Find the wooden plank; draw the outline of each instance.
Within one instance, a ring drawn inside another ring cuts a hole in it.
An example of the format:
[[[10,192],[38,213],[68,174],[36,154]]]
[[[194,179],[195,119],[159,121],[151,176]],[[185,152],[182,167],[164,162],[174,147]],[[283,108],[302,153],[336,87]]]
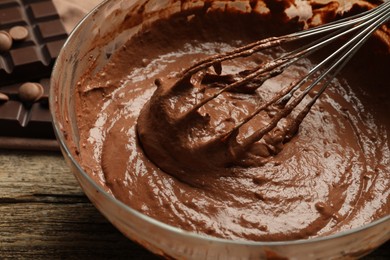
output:
[[[35,194],[49,194],[58,195],[62,194],[71,195],[82,195],[83,193],[73,175],[67,166],[60,153],[56,152],[44,152],[38,153],[36,152],[0,150],[0,198],[17,198],[25,196],[32,196]]]
[[[70,172],[61,155],[55,152],[33,152],[0,150],[0,259],[108,259],[159,259],[141,247],[127,239],[108,222],[93,206],[80,188],[75,178]],[[363,260],[389,259],[390,252],[388,243],[365,258]]]
[[[17,258],[46,259],[71,257],[84,259],[90,257],[102,259],[107,258],[135,257],[150,259],[154,256],[139,246],[133,243],[121,234],[109,223],[104,219],[90,203],[61,204],[39,203],[20,203],[0,204],[0,258]]]
[[[156,257],[145,249],[126,238],[118,231],[97,211],[84,194],[73,175],[69,170],[60,153],[46,152],[41,153],[32,152],[0,150],[0,259],[56,259],[60,258],[93,259],[121,258],[144,259],[152,259]]]

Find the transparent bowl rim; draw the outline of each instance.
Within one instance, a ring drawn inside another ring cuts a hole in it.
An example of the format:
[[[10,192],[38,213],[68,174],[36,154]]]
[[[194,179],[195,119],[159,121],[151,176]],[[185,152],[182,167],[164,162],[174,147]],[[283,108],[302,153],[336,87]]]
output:
[[[187,236],[192,238],[210,242],[248,246],[264,246],[268,247],[273,246],[285,246],[292,245],[309,244],[336,239],[354,234],[388,221],[390,222],[390,214],[377,220],[365,225],[336,233],[331,235],[324,236],[306,239],[279,241],[260,241],[238,240],[233,240],[209,236],[183,230],[179,228],[172,226],[150,217],[134,209],[117,199],[112,195],[107,192],[90,177],[82,168],[72,154],[66,143],[58,121],[56,115],[55,94],[54,87],[51,80],[51,86],[49,96],[49,104],[51,113],[53,120],[53,127],[62,151],[66,153],[66,155],[71,161],[81,175],[85,179],[99,192],[108,200],[128,213],[159,228],[181,235]],[[64,51],[73,39],[73,35],[81,28],[84,23],[91,19],[94,13],[107,4],[111,0],[104,0],[90,11],[86,16],[81,19],[72,31],[63,46],[58,57],[64,56]],[[58,58],[53,67],[53,72],[57,71],[59,60]]]

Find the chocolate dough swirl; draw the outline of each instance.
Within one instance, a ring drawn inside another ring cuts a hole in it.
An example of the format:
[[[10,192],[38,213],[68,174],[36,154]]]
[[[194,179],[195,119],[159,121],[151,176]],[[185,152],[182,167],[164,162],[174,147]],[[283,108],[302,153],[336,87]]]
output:
[[[249,14],[226,10],[210,10],[206,12],[202,9],[191,13],[173,15],[159,20],[143,29],[114,54],[102,70],[93,75],[87,72],[79,83],[76,92],[76,107],[80,141],[79,160],[84,170],[117,198],[136,210],[170,225],[194,232],[223,238],[261,241],[290,240],[328,235],[364,225],[389,214],[390,208],[390,144],[389,140],[390,126],[390,94],[388,72],[390,57],[386,50],[374,55],[370,47],[384,46],[374,40],[361,51],[321,97],[303,122],[296,136],[286,143],[269,146],[265,150],[260,146],[252,147],[241,162],[227,167],[218,166],[219,171],[214,174],[202,172],[202,165],[196,165],[184,172],[184,180],[161,169],[153,163],[153,155],[145,155],[137,136],[136,125],[140,112],[156,90],[155,79],[160,78],[166,81],[174,77],[194,61],[216,53],[225,52],[233,48],[268,36],[285,34],[300,27],[291,22],[287,27],[279,18],[265,17],[254,12]],[[187,133],[194,137],[192,145],[196,145],[198,138],[205,138],[222,133],[251,111],[271,93],[278,91],[280,85],[288,83],[299,77],[316,61],[305,59],[287,71],[285,75],[267,81],[264,88],[271,92],[241,93],[226,93],[219,99],[199,111],[210,115],[211,129],[203,136],[188,129]],[[158,128],[147,130],[156,133],[150,142],[163,142],[168,145],[177,136],[160,136]],[[266,51],[253,59],[268,59],[278,54]],[[194,91],[187,97],[192,106],[198,100]],[[247,130],[251,131],[260,124],[262,120],[254,122]],[[230,70],[247,65],[239,63],[231,64]],[[158,120],[157,113],[155,118],[144,118],[140,120]],[[185,103],[179,105],[186,110]]]
[[[226,90],[215,98],[210,99],[231,83],[242,79],[244,73],[249,73],[268,58],[259,54],[246,59],[242,56],[219,65],[216,72],[209,68],[200,70],[197,73],[173,76],[162,79],[158,78],[155,82],[157,89],[141,111],[137,123],[137,132],[142,148],[149,159],[165,172],[191,185],[205,186],[195,181],[203,179],[200,175],[223,176],[233,175],[232,168],[238,165],[243,166],[261,166],[265,164],[270,156],[274,156],[282,151],[284,145],[296,134],[300,121],[295,119],[291,114],[281,120],[276,114],[284,111],[285,107],[274,102],[268,106],[264,105],[271,102],[264,97],[270,96],[276,101],[295,85],[290,83],[287,87],[282,84],[278,87],[272,87],[267,83],[263,85],[260,79],[254,79],[239,87]],[[253,143],[250,139],[258,129],[264,132],[264,136]],[[247,116],[253,114],[260,107],[264,107],[263,111],[244,124]],[[290,71],[285,74],[279,75],[279,78],[293,78]],[[297,74],[304,77],[303,71]],[[276,50],[282,52],[281,47]],[[225,66],[229,71],[225,73]],[[272,129],[269,125],[275,125]],[[240,128],[235,127],[242,124]]]

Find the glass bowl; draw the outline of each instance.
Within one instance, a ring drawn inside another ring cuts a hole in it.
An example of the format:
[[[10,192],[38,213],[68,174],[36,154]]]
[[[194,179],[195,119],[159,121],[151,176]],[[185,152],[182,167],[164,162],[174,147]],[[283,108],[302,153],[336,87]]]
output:
[[[102,67],[107,61],[111,53],[118,48],[141,28],[143,23],[154,21],[160,17],[182,11],[197,5],[202,6],[205,1],[135,0],[114,0],[103,2],[85,17],[70,35],[57,60],[52,75],[50,98],[50,106],[55,130],[63,154],[73,173],[76,177],[85,193],[100,212],[119,230],[126,236],[158,255],[171,258],[188,259],[290,259],[308,259],[351,258],[360,257],[369,253],[390,238],[390,215],[367,225],[329,236],[303,240],[276,242],[260,242],[227,240],[191,233],[163,223],[147,216],[135,210],[119,201],[82,169],[77,160],[76,152],[79,144],[79,139],[74,108],[74,92],[79,79],[86,70],[92,73]],[[142,8],[145,19],[141,22],[128,22],[136,20],[128,19],[131,15],[135,15]],[[248,6],[250,1],[236,1],[238,7]],[[222,4],[229,1],[217,1]]]

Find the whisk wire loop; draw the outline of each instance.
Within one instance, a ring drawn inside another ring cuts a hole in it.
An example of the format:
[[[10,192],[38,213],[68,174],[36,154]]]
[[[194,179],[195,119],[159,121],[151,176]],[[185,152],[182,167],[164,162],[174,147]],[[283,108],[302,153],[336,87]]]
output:
[[[295,118],[287,129],[292,132],[296,131],[300,124],[308,113],[316,101],[326,89],[334,78],[348,62],[358,50],[368,39],[375,30],[390,18],[390,0],[378,8],[375,13],[371,12],[368,19],[360,19],[360,23],[349,29],[341,32],[329,38],[327,42],[331,42],[339,38],[340,36],[345,35],[359,29],[362,29],[342,46],[310,70],[308,74],[297,83],[294,87],[290,87],[288,92],[279,99],[277,103],[282,104],[286,104],[291,98],[296,90],[300,89],[306,82],[328,63],[332,62],[327,69],[323,72],[308,86],[304,90],[300,95],[283,110],[278,113],[268,125],[263,128],[256,131],[244,141],[240,149],[245,149],[253,143],[261,139],[264,135],[275,127],[280,120],[290,114],[293,110],[313,88],[326,79],[318,91]],[[266,108],[266,105],[255,111],[256,112],[246,118],[231,131],[234,132],[244,124]],[[293,133],[286,133],[286,139],[290,139]],[[268,106],[274,103],[271,101]]]
[[[175,96],[175,89],[184,87],[185,88],[193,86],[191,82],[198,82],[205,85],[212,84],[218,87],[216,92],[203,94],[203,98],[173,120],[173,124],[179,124],[189,118],[191,114],[197,113],[198,109],[227,91],[247,91],[254,93],[265,81],[282,73],[289,67],[300,60],[313,54],[326,46],[333,44],[330,49],[340,46],[313,67],[300,79],[287,86],[281,86],[281,90],[268,100],[261,104],[253,111],[238,122],[226,132],[214,138],[216,143],[221,142],[228,145],[232,157],[241,154],[250,148],[252,144],[260,140],[268,133],[277,127],[282,119],[289,117],[282,129],[283,142],[286,142],[294,136],[302,122],[314,104],[327,88],[333,79],[376,29],[390,19],[390,0],[375,8],[365,12],[320,26],[283,36],[264,39],[232,50],[228,52],[212,56],[201,60],[182,72],[181,78],[174,83],[168,91],[164,92],[161,98],[169,98],[171,94]],[[245,58],[264,50],[285,45],[300,40],[311,41],[270,61],[257,64],[254,68],[246,69],[234,74],[226,81],[222,80],[227,75],[223,75],[222,62],[240,58]],[[256,130],[238,142],[237,137],[241,128],[258,114],[267,109],[274,111],[263,127]],[[212,83],[204,81],[206,75],[213,78]],[[192,81],[192,77],[197,74],[196,81]],[[345,43],[342,39],[348,39]]]

